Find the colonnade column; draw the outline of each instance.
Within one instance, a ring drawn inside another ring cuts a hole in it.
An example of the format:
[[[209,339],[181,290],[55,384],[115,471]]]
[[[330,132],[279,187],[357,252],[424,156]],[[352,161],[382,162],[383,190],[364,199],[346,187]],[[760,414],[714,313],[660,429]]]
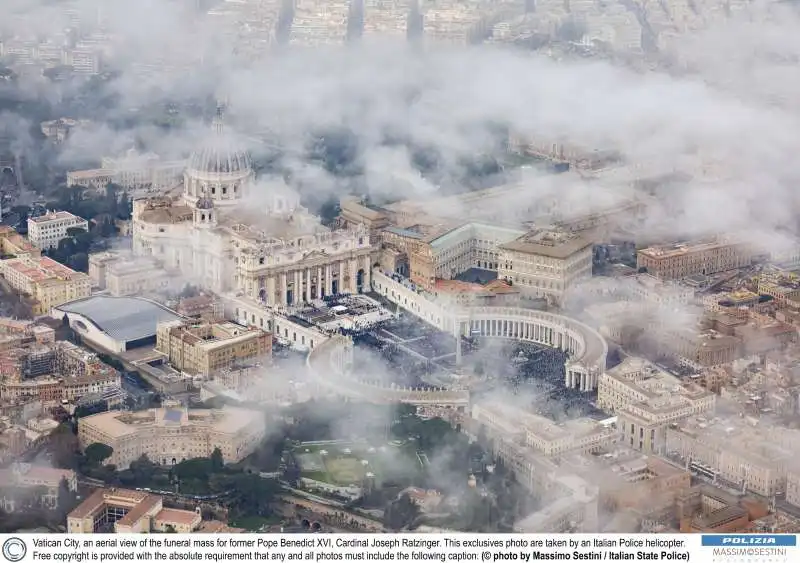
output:
[[[332,264],[326,264],[325,269],[325,295],[330,295],[333,293],[332,288]]]
[[[287,303],[288,281],[286,272],[280,272],[280,297],[277,303],[281,305],[286,305]]]
[[[323,294],[327,294],[323,285],[323,269],[320,265],[317,269],[316,284],[316,288],[315,295],[317,299],[322,299]]]
[[[267,298],[266,300],[267,304],[272,305],[276,304],[276,281],[274,276],[269,276],[267,279]],[[280,301],[277,302],[280,303]]]
[[[371,269],[370,256],[368,255],[364,257],[364,278],[363,280],[364,292],[368,292],[371,291]]]
[[[358,262],[354,259],[349,261],[348,270],[349,268],[350,282],[349,287],[350,293],[354,294],[358,292],[357,281],[358,266]]]
[[[311,268],[306,268],[305,273],[306,282],[304,290],[305,300],[306,302],[310,302],[313,300],[312,287],[312,281]]]
[[[339,272],[337,288],[338,293],[343,293],[347,290],[344,284],[345,276],[345,261],[339,261]]]
[[[294,270],[294,280],[293,301],[293,305],[296,305],[302,302],[303,298],[302,287],[302,272],[299,270]]]

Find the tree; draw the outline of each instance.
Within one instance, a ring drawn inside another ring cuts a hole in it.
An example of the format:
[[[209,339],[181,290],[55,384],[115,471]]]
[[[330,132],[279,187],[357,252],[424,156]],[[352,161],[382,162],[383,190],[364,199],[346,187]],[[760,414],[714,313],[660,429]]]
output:
[[[224,459],[221,451],[219,447],[216,447],[213,451],[210,458],[211,464],[211,472],[216,473],[222,471],[224,468]]]
[[[31,212],[31,208],[26,205],[16,205],[10,208],[10,212],[19,215],[20,219],[20,223],[26,222]]]
[[[77,469],[83,457],[80,455],[78,437],[74,434],[72,423],[66,422],[59,425],[50,435],[48,444],[48,448],[52,456],[54,465],[59,468],[73,469]]]
[[[174,468],[174,473],[177,478],[182,481],[187,480],[206,482],[209,475],[213,473],[213,466],[211,458],[192,458],[178,463]]]
[[[76,237],[87,232],[85,229],[78,227],[71,227],[66,230],[66,232],[67,236],[72,237]]]
[[[143,454],[136,460],[130,463],[129,468],[131,475],[133,484],[140,486],[145,486],[150,483],[158,470],[158,466],[151,461],[147,456]]]
[[[400,530],[410,525],[416,518],[420,512],[419,508],[406,492],[397,499],[388,505],[384,513],[384,525],[391,530]]]
[[[112,456],[114,451],[113,448],[103,443],[95,442],[85,448],[84,455],[88,463],[93,466],[99,466],[104,461]]]
[[[231,483],[232,491],[230,503],[232,510],[238,517],[247,516],[258,516],[265,517],[271,515],[271,504],[275,496],[280,490],[280,485],[272,479],[264,479],[256,475],[248,473],[241,473],[234,476]]]
[[[66,479],[62,478],[59,484],[57,500],[57,507],[58,519],[60,522],[64,522],[68,514],[74,509],[77,504],[77,493],[71,489]]]
[[[85,252],[78,252],[69,257],[66,265],[72,269],[77,271],[84,272],[88,272],[89,260],[89,255]]]
[[[119,199],[117,206],[117,210],[116,215],[119,219],[126,220],[131,219],[131,204],[129,196],[127,192],[123,191]]]

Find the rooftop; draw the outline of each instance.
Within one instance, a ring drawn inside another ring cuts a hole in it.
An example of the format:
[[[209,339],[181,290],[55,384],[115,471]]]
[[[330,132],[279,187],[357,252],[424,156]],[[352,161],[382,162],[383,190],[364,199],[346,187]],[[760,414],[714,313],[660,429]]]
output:
[[[714,237],[716,238],[694,241],[678,242],[666,245],[655,246],[639,250],[638,252],[643,255],[654,258],[662,258],[673,257],[696,252],[701,252],[741,244],[729,237]]]
[[[41,216],[35,217],[31,217],[27,220],[34,223],[44,223],[59,220],[74,219],[82,221],[86,221],[85,220],[69,212],[65,211],[53,211]]]
[[[109,411],[81,418],[81,424],[87,424],[99,429],[105,434],[115,438],[139,432],[148,428],[171,426],[192,426],[220,433],[235,434],[249,427],[260,424],[263,419],[262,413],[246,409],[226,406],[221,409],[187,409],[180,407],[169,407],[132,412],[122,411]]]
[[[63,265],[48,257],[24,257],[4,260],[5,267],[12,269],[34,283],[41,283],[49,281],[79,280],[83,278],[88,280],[88,276],[83,273],[74,271],[68,267]]]
[[[573,233],[563,231],[547,229],[536,229],[510,242],[500,245],[502,249],[560,259],[564,259],[592,245],[591,241]]]
[[[65,304],[55,309],[61,313],[70,313],[80,315],[117,341],[130,342],[155,335],[157,326],[160,322],[183,319],[180,315],[153,301],[137,297],[126,297],[94,296]]]

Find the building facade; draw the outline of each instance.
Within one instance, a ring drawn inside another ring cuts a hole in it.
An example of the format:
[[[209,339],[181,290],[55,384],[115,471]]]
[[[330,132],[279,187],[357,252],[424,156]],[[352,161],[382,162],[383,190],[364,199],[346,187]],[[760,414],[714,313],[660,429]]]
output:
[[[668,426],[693,416],[713,411],[716,398],[714,394],[692,383],[685,383],[651,363],[640,358],[627,357],[621,364],[601,374],[598,385],[598,407],[618,415],[618,427],[625,445],[635,450],[647,453],[663,453],[666,445],[666,430]]]
[[[21,257],[12,259],[0,260],[0,272],[12,288],[34,299],[33,309],[34,315],[42,315],[65,303],[91,296],[91,282],[88,275],[71,269],[59,263],[48,257]]]
[[[667,429],[666,448],[668,452],[701,465],[716,476],[747,491],[768,497],[787,491],[787,476],[796,463],[794,448],[798,438],[798,431],[771,426],[763,428],[738,418],[708,420],[704,419],[690,419]]]
[[[95,169],[72,171],[67,174],[67,186],[78,186],[98,190],[104,189],[109,183],[113,183],[134,194],[160,190],[174,186],[181,179],[185,165],[185,161],[162,161],[156,154],[139,154],[135,149],[131,149],[119,158],[106,157],[102,159],[101,168]]]
[[[68,236],[68,230],[74,228],[81,229],[88,232],[89,228],[88,221],[71,213],[64,211],[54,211],[41,216],[29,218],[27,222],[28,230],[28,239],[35,245],[41,249],[49,249],[58,247],[60,241]]]
[[[90,255],[89,260],[89,274],[93,287],[107,290],[110,295],[117,297],[158,293],[167,291],[180,283],[168,274],[158,261],[151,257],[142,257],[124,256],[120,254],[111,252],[103,252]]]
[[[532,298],[544,298],[551,302],[558,304],[562,303],[568,291],[576,285],[592,277],[592,242],[578,235],[563,231],[540,229],[530,232],[510,242],[500,245],[498,276],[510,282],[525,296]]]
[[[164,198],[135,200],[133,216],[133,245],[135,254],[156,257],[168,269],[181,273],[198,286],[218,293],[239,292],[250,298],[272,306],[294,305],[337,293],[356,293],[369,288],[373,249],[367,228],[360,226],[351,230],[330,230],[300,205],[298,196],[283,184],[267,185],[257,183],[248,153],[238,150],[222,129],[221,117],[217,117],[213,134],[208,144],[194,153],[184,171],[182,196],[177,199]]]
[[[720,237],[710,240],[698,241],[646,248],[637,251],[637,267],[646,269],[648,273],[661,279],[674,280],[697,275],[708,275],[749,266],[756,254],[751,245],[726,237]]]
[[[238,362],[253,359],[267,359],[271,356],[273,335],[257,328],[250,328],[231,322],[197,322],[169,321],[158,325],[156,349],[167,357],[171,366],[183,372],[207,377]]]
[[[187,409],[176,403],[167,402],[160,408],[134,412],[110,411],[81,418],[78,425],[78,438],[82,450],[94,443],[103,443],[113,448],[114,452],[108,462],[123,470],[144,454],[155,463],[166,465],[174,465],[184,460],[199,457],[210,457],[215,449],[219,448],[226,463],[233,463],[239,461],[251,453],[261,441],[265,432],[265,420],[262,412],[229,407],[218,410]]]
[[[164,508],[162,496],[140,491],[112,488],[96,490],[67,516],[67,533],[143,533],[160,532],[189,533],[197,531],[202,526],[202,517],[199,509],[191,511],[169,508]]]

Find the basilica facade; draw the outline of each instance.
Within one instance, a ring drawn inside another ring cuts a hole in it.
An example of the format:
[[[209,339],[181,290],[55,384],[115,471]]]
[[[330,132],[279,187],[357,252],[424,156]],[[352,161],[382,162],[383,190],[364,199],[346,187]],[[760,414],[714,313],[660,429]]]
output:
[[[271,306],[283,307],[307,303],[328,295],[369,291],[373,251],[368,231],[363,227],[332,231],[301,206],[297,194],[282,182],[257,181],[249,154],[239,149],[222,127],[222,117],[218,115],[209,139],[190,158],[183,176],[182,194],[177,197],[160,197],[135,200],[133,206],[133,246],[135,254],[157,258],[167,269],[183,276],[187,283],[218,293],[236,293]]]

